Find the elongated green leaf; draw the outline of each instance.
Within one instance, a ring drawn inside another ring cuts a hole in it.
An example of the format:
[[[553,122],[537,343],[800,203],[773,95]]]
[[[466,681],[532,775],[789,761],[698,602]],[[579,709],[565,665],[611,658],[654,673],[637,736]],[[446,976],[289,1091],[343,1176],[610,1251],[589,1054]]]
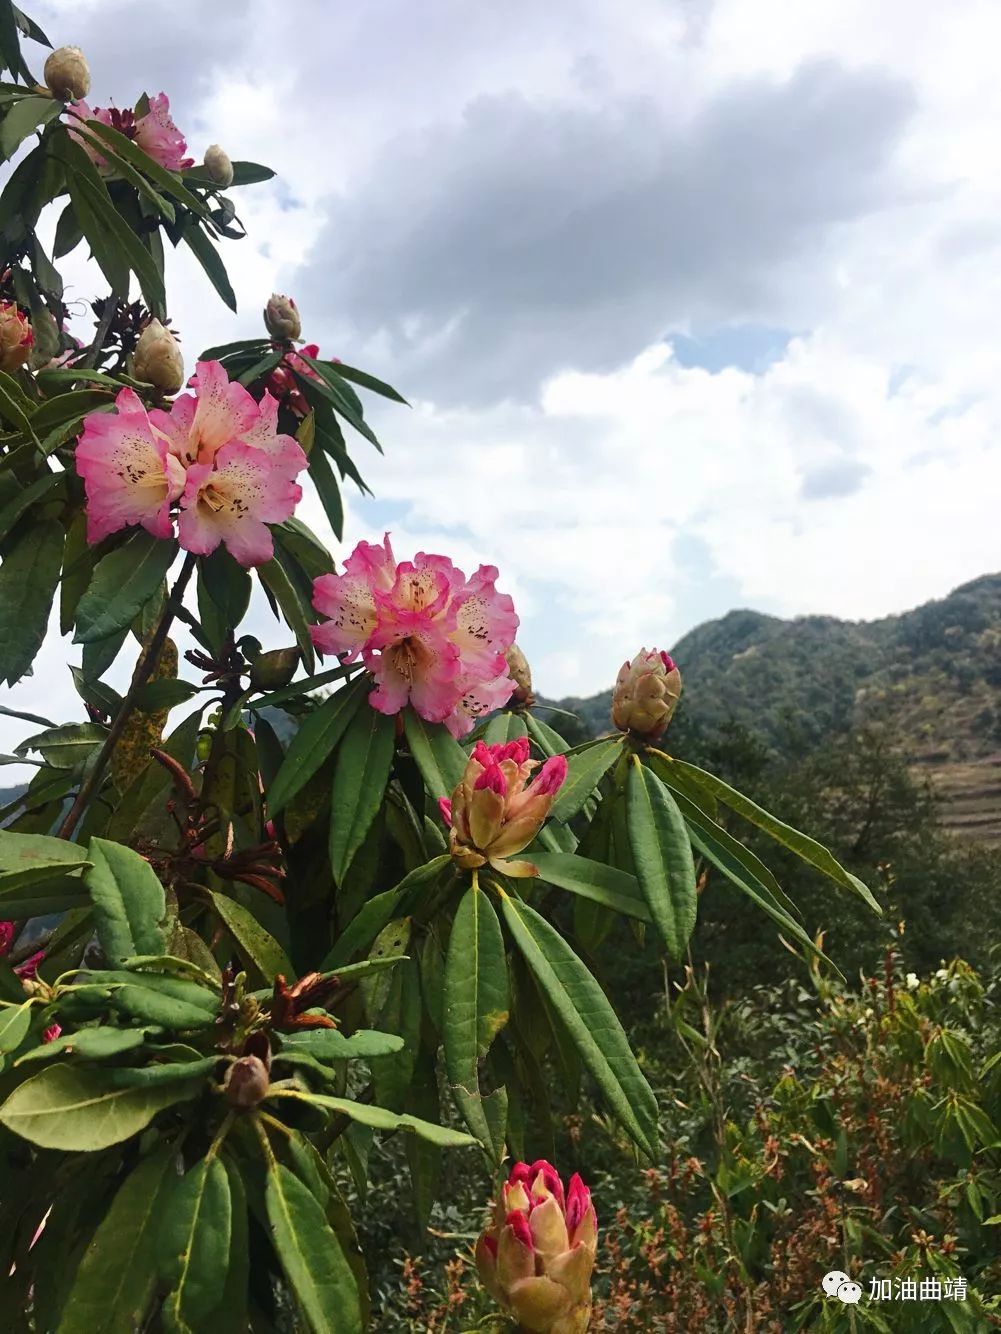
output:
[[[657,1101],[637,1063],[621,1025],[601,987],[558,932],[531,907],[504,894],[501,901],[504,920],[538,984],[562,1022],[611,1109],[641,1149],[653,1160],[657,1154]]]
[[[363,692],[368,689],[368,681],[356,680],[324,702],[304,720],[290,743],[283,762],[268,794],[268,813],[273,816],[283,809],[332,753],[362,701]]]
[[[301,699],[304,695],[325,685],[357,674],[360,669],[360,663],[336,668],[300,679],[283,688],[258,697],[249,702],[248,708],[256,712],[266,707],[278,707],[289,701]]]
[[[204,215],[208,211],[206,205],[195,195],[187,189],[179,175],[163,167],[146,153],[136,142],[112,127],[92,119],[86,122],[88,130],[111,149],[118,158],[123,159],[159,185],[164,192],[171,195],[193,212]]]
[[[268,1174],[265,1198],[268,1219],[279,1260],[312,1334],[362,1334],[361,1308],[356,1280],[337,1236],[327,1221],[323,1208],[306,1186],[286,1167],[278,1163]]]
[[[62,564],[64,529],[58,521],[46,520],[35,524],[6,555],[0,568],[0,680],[12,686],[28,672],[43,642]]]
[[[140,529],[124,544],[107,555],[98,563],[92,579],[77,608],[75,643],[89,643],[105,639],[133,622],[142,609],[160,590],[176,554],[176,543],[156,538]]]
[[[56,1334],[130,1334],[142,1326],[155,1284],[155,1238],[160,1219],[163,1189],[173,1176],[175,1153],[168,1145],[162,1145],[135,1167],[118,1190],[109,1209],[89,1243],[78,1268]]]
[[[310,455],[309,475],[315,487],[331,529],[338,541],[343,540],[344,511],[339,486],[325,454],[322,449],[314,449]]]
[[[25,1053],[15,1062],[15,1066],[48,1060],[65,1054],[88,1060],[99,1060],[117,1056],[142,1046],[145,1041],[145,1032],[141,1028],[86,1027],[75,1033],[64,1034]]]
[[[319,1028],[281,1035],[283,1050],[294,1053],[305,1052],[323,1062],[357,1059],[370,1059],[394,1054],[403,1048],[403,1039],[397,1035],[373,1030],[359,1030],[347,1037],[335,1028]],[[281,1059],[281,1053],[275,1053],[275,1059]]]
[[[566,823],[578,814],[607,771],[622,753],[622,738],[611,738],[569,757],[567,778],[557,793],[551,812],[554,818]]]
[[[215,1334],[246,1334],[249,1327],[247,1311],[249,1268],[249,1235],[247,1197],[239,1165],[225,1157],[224,1164],[228,1175],[231,1200],[231,1237],[226,1278],[221,1291],[221,1299],[211,1317],[211,1328]]]
[[[808,836],[788,825],[715,776],[685,762],[671,758],[670,766],[712,792],[720,801],[756,826],[835,882],[859,895],[875,912],[882,914],[882,909],[866,885],[840,865],[829,850]]]
[[[532,713],[526,713],[524,717],[528,735],[545,755],[550,756],[567,753],[570,748],[569,743],[557,732],[542,720],[537,718]]]
[[[403,714],[406,739],[428,790],[435,799],[450,798],[455,788],[461,780],[468,758],[458,743],[443,725],[427,723],[409,706]]]
[[[130,160],[133,154],[151,161],[134,142],[121,135],[111,127],[94,120],[88,120],[86,129],[77,126],[77,134],[106,158],[110,167],[127,181],[152,204],[159,214],[172,223],[176,217],[173,204],[153,187],[142,172],[137,170]],[[109,131],[133,152],[122,152],[119,146],[108,142],[107,137]],[[191,196],[193,203],[197,204],[195,197]]]
[[[642,921],[652,921],[651,915],[636,878],[623,870],[573,854],[532,851],[531,861],[538,868],[542,880],[598,904]]]
[[[431,1123],[406,1113],[396,1113],[383,1108],[335,1096],[308,1093],[294,1093],[294,1098],[344,1115],[359,1124],[375,1129],[387,1131],[403,1131],[416,1134],[441,1147],[460,1147],[477,1143],[474,1137],[465,1133]]]
[[[237,307],[236,297],[229,279],[224,265],[214,245],[200,226],[192,224],[184,229],[183,238],[194,254],[218,294],[232,311],[236,312]]]
[[[95,917],[99,939],[109,961],[118,962],[135,955],[164,953],[165,935],[161,923],[167,914],[163,887],[149,863],[132,850],[119,844],[95,837],[91,839],[88,854],[92,864],[85,873],[84,880],[95,906]]]
[[[337,881],[342,882],[375,817],[383,802],[392,764],[395,746],[395,719],[372,708],[356,711],[348,727],[338,750],[331,795],[331,817],[329,849],[331,867]]]
[[[638,756],[632,756],[626,783],[626,813],[629,842],[637,877],[655,926],[668,952],[676,960],[682,957],[696,921],[697,897],[694,863],[687,828],[677,804],[657,775],[643,765]]]
[[[0,511],[0,541],[4,540],[24,513],[39,499],[44,497],[57,486],[65,483],[66,474],[59,472],[46,472],[28,486],[20,489],[10,501]]]
[[[57,768],[76,769],[86,762],[95,748],[102,743],[108,733],[98,724],[70,724],[45,731],[29,738],[19,744],[16,753],[23,753],[27,750],[40,751],[47,764]]]
[[[0,123],[0,159],[5,160],[11,157],[23,140],[31,133],[59,115],[63,108],[59,101],[44,96],[29,96],[19,100],[9,108]]]
[[[19,888],[53,879],[63,873],[81,869],[85,863],[86,854],[83,848],[60,839],[43,835],[21,834],[0,830],[0,889]]]
[[[387,398],[409,407],[408,402],[391,386],[368,373],[340,362],[330,364],[333,372],[342,377]]]
[[[144,1129],[159,1111],[195,1094],[202,1081],[180,1080],[149,1087],[114,1087],[107,1072],[61,1064],[48,1067],[17,1087],[0,1108],[0,1123],[21,1137],[41,1147],[70,1151],[95,1151],[123,1141]]]
[[[281,560],[277,557],[257,567],[258,576],[265,588],[272,596],[280,608],[286,623],[294,635],[307,671],[311,672],[315,664],[315,655],[309,628],[311,621],[316,619],[308,602],[304,603]]]
[[[128,270],[135,273],[145,300],[155,315],[161,318],[166,317],[163,277],[137,235],[115,208],[103,183],[91,170],[86,173],[70,168],[67,173],[70,196],[85,236],[100,267],[116,292],[126,295]],[[126,278],[124,290],[121,285],[123,268]]]
[[[283,948],[260,924],[250,911],[237,901],[219,893],[211,893],[213,907],[233,936],[242,958],[259,973],[266,984],[272,984],[276,975],[280,974],[290,980],[295,977],[295,971]]]
[[[396,886],[377,895],[365,903],[340,935],[320,966],[322,971],[337,970],[355,954],[368,947],[397,913],[397,909],[405,910],[410,898],[423,898],[451,865],[451,857],[442,855],[411,872]]]
[[[220,1289],[224,1285],[229,1262],[232,1215],[232,1201],[227,1170],[218,1157],[204,1159],[191,1168],[180,1181],[174,1181],[164,1201],[162,1221],[157,1243],[159,1272],[171,1289],[161,1310],[165,1329],[180,1334],[196,1329],[218,1303]]]
[[[30,1026],[31,1014],[31,1003],[26,1001],[23,1005],[0,1010],[0,1053],[14,1052],[20,1045],[27,1033]]]

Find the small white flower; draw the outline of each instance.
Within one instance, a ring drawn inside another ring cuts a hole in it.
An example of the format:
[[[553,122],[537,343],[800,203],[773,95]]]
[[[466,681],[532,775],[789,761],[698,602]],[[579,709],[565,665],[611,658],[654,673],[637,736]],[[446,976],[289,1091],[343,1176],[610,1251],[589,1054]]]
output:
[[[915,991],[920,985],[920,980],[917,974],[910,972],[906,976],[906,986],[909,991]]]

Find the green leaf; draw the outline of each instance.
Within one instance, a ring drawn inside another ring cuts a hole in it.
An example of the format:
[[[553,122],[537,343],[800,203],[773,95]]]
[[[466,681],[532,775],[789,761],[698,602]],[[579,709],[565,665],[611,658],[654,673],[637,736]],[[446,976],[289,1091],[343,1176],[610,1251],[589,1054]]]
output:
[[[76,769],[86,763],[94,749],[101,744],[107,735],[106,730],[97,724],[87,723],[83,724],[66,724],[35,735],[20,743],[16,749],[19,754],[29,750],[40,752],[47,763],[55,768]]]
[[[61,1064],[46,1068],[17,1087],[0,1108],[0,1123],[16,1134],[40,1147],[56,1149],[66,1152],[99,1150],[128,1139],[146,1127],[159,1111],[193,1095],[201,1086],[201,1081],[182,1080],[148,1087],[115,1087],[109,1080],[108,1072]]]
[[[0,1053],[10,1053],[18,1048],[29,1030],[31,1017],[31,1003],[27,1000],[22,1006],[0,1010]]]
[[[188,701],[198,693],[198,687],[189,682],[178,679],[161,679],[148,682],[135,694],[134,705],[137,711],[145,713],[155,713],[164,710],[168,711]]]
[[[170,194],[187,208],[198,215],[205,215],[208,210],[203,201],[187,189],[179,175],[166,169],[147,154],[138,144],[114,128],[96,120],[91,119],[86,122],[87,129],[111,149],[118,158],[126,161],[160,186],[163,191]]]
[[[829,850],[808,836],[786,824],[715,776],[685,762],[672,758],[669,766],[711,791],[719,800],[836,883],[855,892],[878,914],[882,915],[882,909],[866,885],[840,865]]]
[[[98,563],[91,581],[77,608],[75,642],[84,644],[105,639],[131,624],[143,608],[160,590],[173,561],[177,548],[175,542],[155,538],[143,530],[138,530],[122,545],[107,555]]]
[[[410,897],[424,898],[451,863],[449,855],[442,855],[411,872],[394,888],[382,892],[366,902],[341,933],[321,965],[321,971],[336,970],[358,952],[368,947],[397,913],[397,909]]]
[[[312,671],[315,663],[315,657],[310,630],[311,607],[304,608],[296,589],[279,560],[276,558],[257,567],[258,576],[265,588],[275,599],[287,624],[292,631],[302,654],[304,664],[307,671]]]
[[[395,751],[395,719],[372,708],[357,711],[347,729],[337,753],[331,796],[331,817],[329,847],[330,862],[336,881],[342,882],[384,799]]]
[[[149,863],[132,850],[117,843],[95,837],[90,840],[88,855],[92,864],[85,873],[84,880],[94,904],[98,936],[107,958],[115,963],[139,954],[162,954],[165,950],[165,935],[161,925],[166,915],[164,889]]]
[[[557,794],[551,810],[552,817],[566,824],[578,814],[607,771],[622,753],[622,737],[610,738],[569,757],[567,777]]]
[[[291,981],[296,975],[291,963],[282,947],[260,924],[251,912],[237,901],[222,894],[214,892],[210,895],[213,907],[232,935],[243,960],[259,972],[263,981],[270,986],[278,973]]]
[[[24,513],[39,499],[46,496],[57,485],[65,483],[66,474],[61,472],[46,472],[42,476],[28,486],[18,490],[14,496],[0,511],[0,542],[4,541]]]
[[[504,919],[532,974],[568,1032],[609,1106],[640,1148],[653,1160],[657,1155],[657,1101],[637,1063],[621,1025],[600,986],[556,930],[530,906],[503,893],[501,902]]]
[[[137,156],[145,169],[146,162],[152,161],[135,143],[108,126],[91,119],[86,122],[86,129],[78,125],[76,129],[80,137],[102,154],[115,172],[129,182],[154,208],[167,221],[173,223],[175,219],[175,210],[173,204],[152,186],[142,171],[137,170],[130,158]],[[108,131],[118,138],[121,144],[128,144],[128,149],[123,152],[119,145],[112,145],[108,140]],[[192,202],[198,204],[192,195]]]
[[[165,1330],[183,1334],[196,1330],[217,1305],[228,1270],[232,1221],[232,1201],[226,1168],[218,1157],[203,1159],[188,1171],[182,1179],[173,1182],[164,1202],[162,1221],[157,1244],[159,1272],[170,1288],[162,1309]]]
[[[330,363],[332,371],[337,375],[405,406],[410,406],[408,402],[391,386],[368,373],[347,365],[339,361],[335,363]]]
[[[61,568],[64,537],[63,526],[57,520],[45,520],[35,524],[6,555],[0,568],[0,680],[12,686],[28,672],[44,640]]]
[[[697,896],[694,863],[687,827],[676,802],[659,778],[634,755],[631,759],[626,784],[626,813],[629,842],[636,874],[655,926],[667,950],[675,960],[681,959],[695,925],[697,910]]]
[[[49,1059],[64,1054],[71,1055],[87,1060],[100,1060],[120,1055],[143,1045],[146,1039],[145,1030],[134,1028],[116,1028],[108,1026],[82,1028],[76,1033],[64,1034],[25,1053],[15,1062],[15,1066]]]
[[[471,1131],[491,1150],[491,1156],[499,1162],[503,1146],[503,1127],[493,1126],[486,1116],[479,1088],[478,1067],[496,1036],[508,1021],[510,1004],[504,939],[497,916],[484,890],[472,886],[461,900],[452,925],[444,976],[444,1007],[443,1032],[446,1070],[461,1111]]]
[[[343,540],[344,511],[338,483],[322,448],[310,452],[309,475],[313,483],[332,531],[338,541]]]
[[[530,713],[525,713],[524,718],[528,734],[542,752],[547,756],[567,753],[570,749],[569,743],[557,732],[547,724]]]
[[[319,1028],[281,1035],[282,1050],[293,1053],[304,1051],[323,1062],[376,1058],[397,1053],[402,1049],[404,1042],[398,1035],[371,1030],[361,1029],[348,1036],[333,1028]],[[281,1059],[282,1052],[277,1052],[274,1059]]]
[[[139,238],[115,207],[103,182],[90,168],[86,174],[71,167],[66,174],[70,196],[85,236],[99,265],[116,293],[125,297],[128,289],[128,274],[130,270],[136,274],[144,299],[154,314],[161,318],[166,315],[163,277]],[[123,270],[126,282],[121,286]]]
[[[61,874],[82,868],[85,864],[86,851],[78,845],[49,836],[16,833],[0,830],[0,887],[4,890],[15,887],[19,888],[53,879]]]
[[[237,307],[236,298],[223,263],[215,247],[204,231],[197,224],[185,227],[183,238],[196,257],[216,291],[230,309],[236,313]]]
[[[248,161],[237,160],[232,162],[234,175],[232,185],[239,186],[264,182],[274,178],[276,174],[274,170],[264,165]]]
[[[248,708],[256,712],[268,707],[278,707],[292,700],[299,700],[305,695],[325,685],[357,674],[360,669],[359,663],[350,665],[339,667],[298,680],[286,687],[258,697],[249,702]]]
[[[0,159],[5,160],[10,158],[24,139],[37,128],[42,127],[61,113],[64,105],[56,99],[40,96],[29,96],[19,100],[10,107],[0,122]]]
[[[567,890],[585,899],[639,920],[648,922],[652,919],[636,878],[623,870],[573,854],[532,851],[531,860],[545,883]]]
[[[142,1327],[155,1285],[155,1240],[160,1219],[164,1188],[173,1178],[176,1153],[170,1145],[161,1145],[137,1164],[119,1188],[110,1207],[86,1247],[69,1293],[56,1334],[134,1334],[134,1330]]]
[[[442,1147],[460,1147],[476,1144],[476,1140],[468,1134],[429,1122],[405,1113],[396,1113],[384,1108],[339,1097],[327,1095],[297,1092],[288,1096],[346,1116],[358,1124],[382,1131],[403,1131],[414,1134]]]
[[[283,762],[267,796],[268,810],[272,817],[282,810],[329,757],[340,740],[369,687],[368,681],[359,678],[326,700],[305,719],[291,740]]]
[[[267,1214],[277,1255],[297,1301],[313,1334],[362,1334],[362,1316],[356,1280],[337,1236],[327,1221],[323,1208],[303,1183],[286,1167],[277,1163],[268,1173],[265,1199]]]
[[[221,650],[226,635],[240,625],[248,609],[252,591],[252,580],[249,572],[241,566],[221,544],[211,555],[200,559],[198,573],[198,607],[203,629],[207,632],[217,651]]]
[[[420,770],[426,786],[434,799],[449,798],[462,778],[468,758],[459,744],[442,724],[431,724],[420,718],[414,709],[408,706],[403,715],[406,738],[412,755]]]

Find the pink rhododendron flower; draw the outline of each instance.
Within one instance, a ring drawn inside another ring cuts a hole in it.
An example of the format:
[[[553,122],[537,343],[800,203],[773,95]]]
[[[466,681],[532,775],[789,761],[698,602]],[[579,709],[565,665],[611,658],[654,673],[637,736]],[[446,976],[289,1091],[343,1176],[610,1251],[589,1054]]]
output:
[[[31,980],[36,978],[38,968],[45,959],[45,949],[38,951],[13,968],[13,972],[20,978]]]
[[[214,464],[195,464],[189,467],[178,522],[178,532],[182,547],[199,555],[208,555],[222,542],[242,565],[251,566],[266,562],[273,557],[273,539],[266,523],[280,522],[290,517],[302,495],[301,487],[263,451],[238,441],[231,441],[217,453]]]
[[[43,1044],[49,1043],[60,1037],[62,1032],[61,1027],[58,1023],[53,1023],[45,1028],[42,1033],[42,1040]]]
[[[243,386],[229,380],[220,362],[199,362],[191,382],[196,392],[178,397],[167,410],[157,408],[148,412],[132,390],[123,390],[116,400],[117,413],[96,412],[87,415],[75,458],[88,498],[88,541],[95,542],[129,524],[140,523],[157,538],[174,535],[171,505],[180,501],[179,534],[182,547],[197,554],[208,554],[222,542],[240,562],[248,566],[270,560],[274,546],[266,524],[285,521],[292,515],[303,492],[293,478],[307,466],[307,457],[294,439],[277,431],[278,402],[267,392],[258,404]]]
[[[124,388],[115,398],[116,413],[94,412],[87,415],[76,451],[76,468],[84,482],[87,499],[87,540],[93,544],[126,526],[140,524],[155,537],[168,538],[174,533],[169,508],[185,487],[184,467],[169,453],[166,438],[154,429],[146,409],[133,390]]]
[[[317,344],[307,344],[299,351],[288,351],[279,364],[272,372],[267,383],[267,388],[279,401],[284,402],[297,417],[305,417],[309,410],[309,403],[297,382],[293,371],[302,377],[317,380],[322,377],[303,359],[307,356],[315,360],[319,359],[319,348]],[[330,358],[331,364],[340,364],[340,358]]]
[[[9,952],[12,945],[16,932],[15,922],[4,920],[0,922],[0,958],[5,957]]]
[[[73,114],[84,120],[93,119],[116,130],[132,140],[155,161],[168,170],[180,171],[193,165],[194,159],[185,155],[187,147],[185,139],[170,116],[168,96],[162,92],[148,99],[148,110],[142,115],[131,109],[105,108],[90,108],[83,99],[74,105]],[[108,171],[108,160],[95,148],[77,135],[74,136],[101,171]]]
[[[311,630],[317,648],[351,661],[360,656],[378,684],[369,702],[385,714],[396,714],[409,702],[428,721],[445,722],[456,737],[468,733],[478,715],[507,701],[513,689],[504,654],[513,641],[518,623],[511,598],[496,591],[497,569],[484,565],[469,579],[444,556],[419,553],[412,562],[397,563],[387,533],[383,544],[358,543],[340,575],[325,575],[314,581],[314,607],[329,619]]]

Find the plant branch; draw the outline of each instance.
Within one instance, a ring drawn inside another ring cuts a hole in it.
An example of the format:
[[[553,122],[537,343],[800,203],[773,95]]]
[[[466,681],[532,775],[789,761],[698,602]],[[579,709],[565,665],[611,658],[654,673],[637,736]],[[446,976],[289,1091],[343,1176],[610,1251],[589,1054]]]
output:
[[[134,709],[136,697],[155,669],[167,635],[195,566],[196,555],[188,553],[147,649],[140,655],[128,690],[90,773],[81,785],[75,801],[58,830],[58,837],[66,839],[71,838],[91,799],[97,790],[111,756]]]

